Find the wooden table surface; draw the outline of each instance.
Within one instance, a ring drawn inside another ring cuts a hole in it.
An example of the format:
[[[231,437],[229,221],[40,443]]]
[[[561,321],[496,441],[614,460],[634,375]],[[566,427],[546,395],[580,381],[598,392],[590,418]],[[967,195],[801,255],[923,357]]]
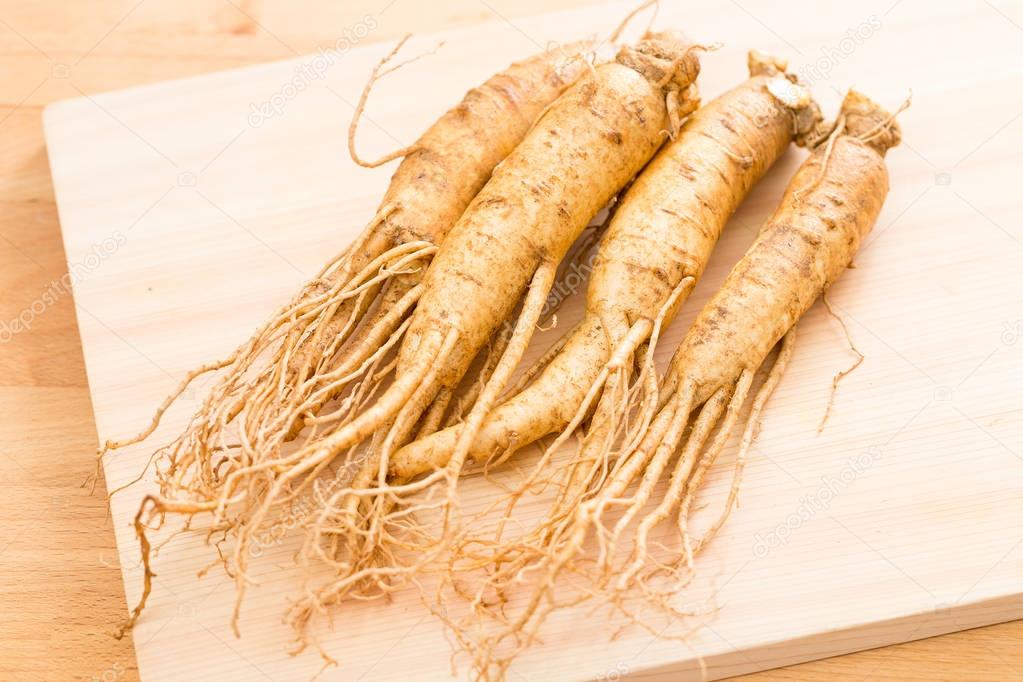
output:
[[[445,0],[424,5],[407,0],[304,1],[300,9],[285,0],[99,0],[90,2],[0,0],[0,309],[0,660],[0,680],[42,679],[131,680],[137,678],[130,639],[115,641],[110,634],[127,609],[103,490],[91,494],[80,486],[92,468],[96,437],[71,294],[59,285],[66,268],[41,124],[41,108],[55,100],[304,54],[335,43],[338,31],[371,12],[381,19],[371,39],[387,40],[410,30],[424,32],[489,20],[513,21],[519,15],[584,4],[586,0]],[[750,680],[820,679],[979,680],[1023,679],[1023,620],[748,676]],[[29,330],[11,334],[8,322],[28,312]]]

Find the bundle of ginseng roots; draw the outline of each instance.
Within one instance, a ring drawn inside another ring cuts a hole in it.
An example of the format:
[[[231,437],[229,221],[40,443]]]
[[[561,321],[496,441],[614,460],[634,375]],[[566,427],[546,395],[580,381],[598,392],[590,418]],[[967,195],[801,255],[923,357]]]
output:
[[[145,565],[144,593],[127,626],[138,618],[153,586],[149,536],[168,516],[208,518],[207,541],[217,538],[215,558],[236,581],[235,630],[258,538],[282,516],[300,512],[305,539],[297,558],[309,577],[287,615],[302,650],[314,619],[347,599],[374,599],[414,583],[472,660],[477,677],[502,678],[554,610],[588,601],[611,605],[643,627],[639,603],[677,620],[686,616],[677,594],[692,580],[698,556],[729,515],[764,407],[792,357],[797,321],[847,267],[880,211],[888,187],[884,153],[900,140],[894,117],[857,92],[849,92],[835,121],[826,125],[809,92],[778,58],[751,51],[748,79],[701,107],[695,87],[703,48],[667,32],[648,34],[600,64],[594,42],[568,43],[514,65],[471,91],[409,147],[370,164],[353,155],[364,166],[403,157],[378,210],[362,234],[226,360],[196,369],[160,408],[148,429],[129,441],[107,443],[103,452],[146,439],[191,380],[211,371],[217,379],[183,432],[155,458],[158,492],[145,496],[135,522]],[[753,186],[793,144],[811,150],[756,240],[696,318],[663,374],[653,362],[659,340],[696,285],[725,225]],[[595,242],[594,216],[610,206],[592,261],[583,317],[512,383],[535,331],[549,316],[549,298],[560,277]],[[689,524],[702,484],[737,428],[740,432],[733,484],[718,519],[694,539]],[[489,472],[512,471],[485,510],[467,511],[461,496],[472,464]],[[519,519],[522,500],[550,489],[540,513]]]

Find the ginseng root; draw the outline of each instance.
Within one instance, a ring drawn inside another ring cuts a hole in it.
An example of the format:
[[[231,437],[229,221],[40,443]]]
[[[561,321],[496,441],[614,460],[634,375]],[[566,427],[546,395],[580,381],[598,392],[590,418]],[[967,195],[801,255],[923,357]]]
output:
[[[386,433],[369,452],[353,485],[336,493],[313,524],[305,556],[327,560],[337,574],[330,583],[310,590],[293,612],[293,623],[302,628],[312,611],[354,592],[388,591],[396,581],[416,574],[450,544],[459,524],[457,481],[479,428],[505,388],[540,319],[560,261],[591,219],[651,158],[666,138],[677,134],[682,118],[696,107],[694,81],[698,72],[697,48],[666,34],[655,34],[620,49],[614,61],[600,65],[553,103],[513,153],[498,167],[444,242],[426,275],[424,289],[400,349],[394,383],[364,411],[329,436],[274,465],[278,473],[273,487],[248,523],[256,527],[285,488],[377,433]],[[522,300],[518,317],[504,351],[465,418],[447,463],[419,481],[391,485],[387,479],[392,455],[439,392],[456,386],[482,346]],[[415,523],[414,512],[433,508],[441,517],[433,533]],[[404,532],[393,534],[380,511],[390,505]],[[415,496],[431,486],[443,493],[437,502]]]

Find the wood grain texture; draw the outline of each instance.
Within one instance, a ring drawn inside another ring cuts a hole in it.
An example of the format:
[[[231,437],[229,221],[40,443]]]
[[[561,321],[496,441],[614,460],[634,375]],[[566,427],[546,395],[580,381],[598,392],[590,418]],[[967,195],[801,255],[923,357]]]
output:
[[[1018,111],[1019,65],[1008,52],[1023,17],[1010,3],[972,4],[956,17],[956,37],[943,39],[926,20],[908,43],[889,29],[928,15],[929,3],[906,1],[891,7],[867,3],[800,19],[750,3],[720,9],[721,37],[738,47],[754,44],[783,52],[798,45],[808,63],[874,12],[882,21],[882,31],[828,70],[830,77],[815,85],[819,93],[854,82],[887,101],[898,99],[907,84],[916,87],[917,105],[907,114],[908,144],[892,157],[913,183],[894,192],[881,226],[911,257],[905,269],[914,276],[907,287],[888,282],[902,296],[880,306],[858,298],[862,282],[846,285],[852,312],[868,327],[853,332],[874,342],[875,356],[901,355],[940,384],[954,386],[984,355],[981,345],[995,353],[939,407],[959,407],[985,430],[938,442],[931,455],[952,451],[976,457],[975,468],[983,474],[993,447],[1019,450],[1018,405],[1001,403],[1018,382],[1019,354],[1001,336],[1021,318],[1017,276],[1000,296],[973,300],[986,275],[1019,271],[1019,198],[1007,184],[1009,161],[1020,153]],[[0,188],[0,310],[5,323],[27,311],[66,272],[40,125],[40,106],[58,99],[307,53],[335,42],[338,31],[374,9],[373,3],[303,3],[303,12],[280,0],[248,4],[201,0],[179,3],[101,1],[87,4],[0,2],[0,144],[3,148]],[[3,499],[0,503],[0,585],[4,614],[0,622],[0,676],[9,679],[134,679],[134,657],[127,641],[117,643],[107,634],[125,609],[103,496],[87,496],[78,486],[90,469],[95,438],[71,295],[60,295],[23,331],[0,343]],[[758,674],[756,679],[1014,679],[1023,675],[1019,643],[1023,625],[1014,623]],[[515,23],[547,2],[447,2],[423,10],[403,1],[387,11],[372,39],[504,17]],[[781,170],[747,215],[752,220],[768,209],[787,171]],[[833,329],[806,352],[834,358],[841,348]],[[738,77],[737,54],[724,53],[714,67],[723,82]],[[969,528],[960,537],[942,538],[941,547],[954,553],[973,552]],[[892,389],[892,377],[879,373],[873,404],[883,406]],[[922,482],[897,491],[909,500],[947,492],[924,488]],[[810,422],[823,394],[818,383],[802,404]],[[852,412],[846,425],[878,415],[856,416],[855,388],[838,406]],[[790,385],[817,379],[823,370],[810,363]],[[940,232],[942,240],[927,244],[916,231],[922,224]],[[411,131],[430,117],[402,120],[400,130]],[[928,347],[944,335],[946,351],[930,356]],[[762,445],[784,443],[788,434],[772,437],[768,428]],[[891,561],[912,574],[914,565],[896,554]],[[297,245],[310,266],[322,255]],[[992,243],[1006,262],[984,260]],[[204,334],[207,310],[190,328]],[[466,86],[452,77],[449,94]],[[954,493],[957,480],[949,473],[945,483]],[[126,188],[115,188],[108,197],[118,200]],[[331,150],[341,150],[339,137],[330,139]],[[502,64],[496,53],[486,69]],[[509,43],[519,30],[507,26]]]

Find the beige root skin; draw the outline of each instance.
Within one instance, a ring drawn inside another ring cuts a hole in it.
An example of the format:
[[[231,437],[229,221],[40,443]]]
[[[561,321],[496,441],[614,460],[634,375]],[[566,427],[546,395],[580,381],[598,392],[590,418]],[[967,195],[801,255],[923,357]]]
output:
[[[849,94],[830,138],[816,149],[793,177],[779,207],[748,251],[696,319],[671,362],[662,387],[659,413],[651,420],[637,446],[623,452],[610,473],[568,519],[550,527],[543,544],[507,542],[488,553],[501,559],[502,569],[485,577],[469,593],[474,605],[472,617],[490,616],[490,625],[478,637],[460,637],[481,677],[501,676],[515,656],[535,640],[546,617],[567,601],[577,603],[599,595],[634,620],[637,614],[627,604],[637,598],[672,616],[682,615],[672,599],[692,576],[694,558],[720,529],[734,505],[744,467],[767,402],[792,356],[796,322],[849,264],[862,239],[873,226],[888,189],[883,153],[899,139],[894,119],[857,93]],[[698,540],[690,538],[689,516],[703,481],[737,423],[738,410],[751,392],[755,397],[741,440],[732,485],[720,516]],[[679,544],[666,562],[651,551],[653,529],[673,516]],[[665,495],[648,511],[654,483],[661,478],[671,455],[682,448]],[[488,607],[484,595],[518,589],[525,582],[527,598]],[[761,387],[753,392],[753,375],[781,339],[779,352]],[[582,577],[583,586],[573,591],[560,576],[566,572]],[[622,512],[610,526],[602,518],[615,507]],[[701,412],[687,429],[690,409],[702,404]],[[472,547],[456,547],[472,559]],[[632,535],[632,543],[617,542]]]

